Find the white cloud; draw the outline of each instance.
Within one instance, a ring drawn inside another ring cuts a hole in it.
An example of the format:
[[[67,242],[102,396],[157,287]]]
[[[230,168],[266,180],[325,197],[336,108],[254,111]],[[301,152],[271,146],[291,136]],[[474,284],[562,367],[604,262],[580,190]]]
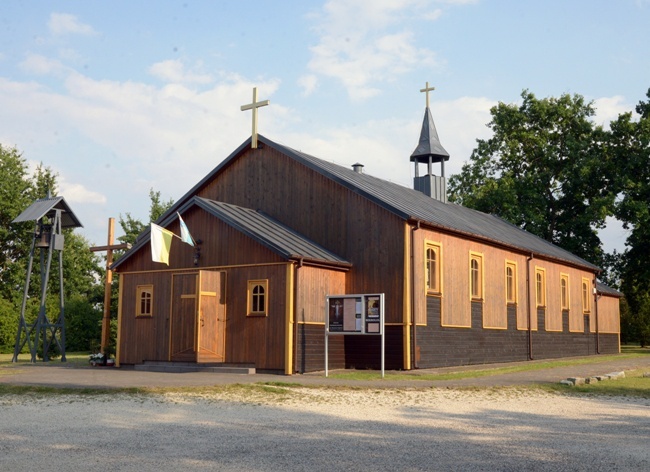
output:
[[[149,67],[150,74],[163,81],[173,83],[186,83],[207,84],[212,82],[213,78],[211,75],[192,71],[187,71],[184,64],[181,60],[168,60],[156,63]]]
[[[61,177],[59,179],[59,193],[70,203],[101,204],[105,204],[107,200],[106,196],[100,193],[90,190],[80,183],[75,183],[67,182],[65,178]]]
[[[619,95],[611,97],[602,97],[594,100],[594,106],[596,110],[596,113],[593,119],[596,124],[601,125],[607,129],[609,129],[609,123],[614,120],[616,120],[621,113],[624,113],[634,109],[632,105],[625,103],[625,98]]]
[[[24,72],[37,75],[59,75],[70,70],[59,61],[38,54],[28,53],[26,57],[19,65],[20,69]]]
[[[302,96],[310,96],[315,89],[318,83],[318,78],[314,75],[310,74],[308,75],[304,75],[300,77],[297,81],[298,86],[299,86],[303,89]]]
[[[404,27],[395,28],[403,23],[402,19],[411,17],[421,10],[425,15],[427,2],[417,1],[382,0],[374,2],[331,0],[323,8],[324,16],[318,17],[319,22],[315,29],[319,36],[319,43],[311,48],[312,56],[307,68],[314,74],[331,77],[342,82],[352,99],[365,99],[378,94],[382,83],[391,82],[408,72],[420,67],[434,68],[438,65],[432,50],[417,47],[413,33]]]
[[[55,35],[75,34],[86,35],[95,35],[96,31],[89,25],[80,22],[76,15],[61,13],[52,13],[48,22],[48,27],[51,33]]]

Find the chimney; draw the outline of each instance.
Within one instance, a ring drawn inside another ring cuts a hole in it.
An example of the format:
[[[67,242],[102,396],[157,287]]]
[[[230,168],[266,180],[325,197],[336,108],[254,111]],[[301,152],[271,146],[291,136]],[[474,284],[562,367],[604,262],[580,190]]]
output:
[[[353,168],[354,172],[361,174],[363,173],[363,169],[364,165],[360,163],[356,163],[352,165],[352,170]]]

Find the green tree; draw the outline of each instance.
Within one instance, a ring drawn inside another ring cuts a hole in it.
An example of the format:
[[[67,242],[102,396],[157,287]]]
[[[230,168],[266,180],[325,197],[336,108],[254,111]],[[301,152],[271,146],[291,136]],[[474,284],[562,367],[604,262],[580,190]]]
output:
[[[650,345],[650,265],[647,258],[650,253],[650,88],[647,93],[648,102],[640,101],[636,108],[639,118],[635,120],[630,112],[619,116],[617,120],[611,124],[611,136],[609,142],[609,147],[617,163],[622,185],[621,197],[616,207],[616,216],[630,232],[626,242],[626,251],[621,255],[620,274],[621,288],[626,297],[629,310],[627,319],[623,319],[623,339],[640,341],[642,345]]]
[[[121,214],[119,218],[119,223],[125,235],[118,238],[119,242],[126,243],[135,244],[138,235],[144,231],[148,227],[149,223],[158,220],[174,203],[173,198],[166,201],[162,200],[160,191],[155,191],[151,188],[149,192],[150,202],[149,221],[143,222],[133,217],[128,211],[123,218]]]
[[[606,217],[612,213],[616,192],[611,167],[612,163],[604,151],[604,143],[607,133],[593,123],[594,107],[579,95],[565,94],[558,98],[537,99],[531,92],[522,91],[522,105],[500,103],[491,109],[492,121],[488,124],[494,135],[488,140],[478,140],[469,162],[464,165],[460,174],[452,176],[449,181],[450,200],[484,212],[494,214],[595,264],[602,264],[603,250],[596,230],[604,226]]]
[[[35,222],[13,224],[13,220],[36,200],[57,194],[57,174],[40,163],[34,173],[30,175],[26,161],[17,149],[0,146],[0,350],[13,350],[23,296],[26,277],[27,262],[34,237]],[[97,256],[90,252],[88,241],[72,230],[64,230],[65,241],[63,254],[64,292],[64,304],[76,298],[84,301],[88,306],[79,313],[92,318],[98,302],[101,298],[98,285],[98,281],[102,274]],[[60,314],[58,254],[54,254],[50,272],[49,289],[46,301],[46,311],[50,320],[54,321]],[[35,320],[40,305],[40,265],[37,260],[32,269],[30,287],[25,316],[28,324]],[[67,344],[87,344],[88,333],[77,334],[73,329],[67,336]]]
[[[3,147],[0,143],[0,298],[10,301],[15,303],[22,295],[22,287],[24,283],[25,262],[31,243],[31,234],[33,227],[32,223],[12,224],[13,220],[32,202],[31,193],[31,183],[28,173],[28,167],[26,161],[17,149]]]

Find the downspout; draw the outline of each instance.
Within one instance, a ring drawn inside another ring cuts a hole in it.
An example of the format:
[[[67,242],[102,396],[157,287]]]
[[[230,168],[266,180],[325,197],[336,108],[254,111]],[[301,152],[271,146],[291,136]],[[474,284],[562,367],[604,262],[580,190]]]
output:
[[[414,232],[420,229],[420,221],[418,220],[416,225],[412,227],[411,234],[411,247],[410,251],[411,267],[411,313],[413,348],[413,368],[418,370],[417,347],[417,333],[416,326],[415,303],[415,268],[414,259],[415,243]]]
[[[531,301],[530,276],[530,261],[534,258],[534,254],[532,252],[527,259],[527,274],[526,279],[527,301],[528,325],[528,338],[529,360],[533,360],[533,353],[532,330],[532,324]]]
[[[302,268],[304,260],[302,257],[299,260],[297,265],[294,264],[294,295],[293,293],[294,301],[294,317],[298,315],[298,288],[299,282],[298,273],[298,269]],[[298,320],[294,318],[294,330],[293,328],[294,342],[293,372],[297,372],[296,365],[298,357]],[[304,320],[304,310],[303,312],[303,322]]]
[[[593,288],[594,296],[594,302],[596,333],[596,354],[600,354],[599,337],[599,327],[598,304],[598,298],[599,298],[596,285],[596,278],[597,274],[594,274],[593,282],[594,290]]]

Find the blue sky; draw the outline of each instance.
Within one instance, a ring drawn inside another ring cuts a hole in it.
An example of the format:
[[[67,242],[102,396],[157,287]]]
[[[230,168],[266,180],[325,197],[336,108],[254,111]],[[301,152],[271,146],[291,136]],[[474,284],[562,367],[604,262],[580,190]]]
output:
[[[85,226],[81,231],[94,244],[105,244],[107,218],[127,214],[147,220],[150,188],[161,192],[164,199],[178,199],[250,135],[250,112],[240,112],[240,106],[251,102],[253,86],[272,104],[260,110],[259,132],[280,143],[346,166],[362,161],[366,172],[411,187],[413,169],[408,160],[418,140],[425,100],[420,91],[427,81],[437,89],[431,96],[431,107],[442,144],[451,155],[446,174],[458,172],[479,138],[489,138],[489,108],[499,102],[517,103],[524,88],[541,97],[578,93],[595,103],[597,123],[605,125],[620,113],[632,110],[650,87],[650,0],[502,1],[477,0],[269,1],[65,1],[3,1],[0,13],[0,144],[17,147],[34,167],[39,161],[59,173],[60,191]],[[614,223],[603,234],[607,249],[623,247],[625,233]]]

